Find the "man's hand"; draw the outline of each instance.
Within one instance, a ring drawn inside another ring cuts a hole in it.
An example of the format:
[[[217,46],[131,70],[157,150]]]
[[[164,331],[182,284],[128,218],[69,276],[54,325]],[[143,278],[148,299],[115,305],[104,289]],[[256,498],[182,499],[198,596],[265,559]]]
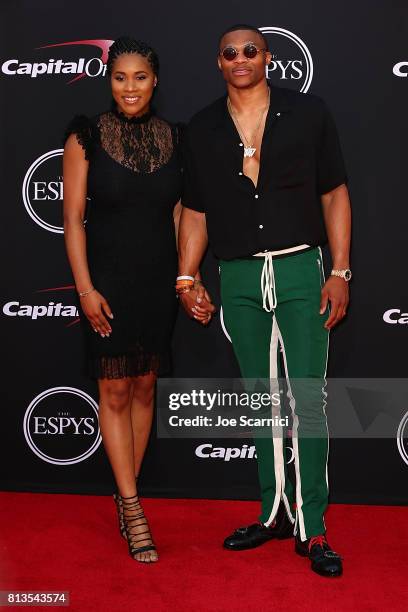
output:
[[[331,311],[329,316],[324,325],[326,329],[330,330],[342,320],[346,314],[349,301],[349,290],[348,283],[340,277],[330,276],[322,288],[321,294],[320,315],[324,314],[327,308],[329,301]]]
[[[185,293],[181,293],[179,296],[182,304],[188,316],[195,319],[204,325],[207,325],[211,319],[212,314],[216,310],[214,305],[211,303],[211,299],[208,293],[202,284],[197,289],[193,289]]]

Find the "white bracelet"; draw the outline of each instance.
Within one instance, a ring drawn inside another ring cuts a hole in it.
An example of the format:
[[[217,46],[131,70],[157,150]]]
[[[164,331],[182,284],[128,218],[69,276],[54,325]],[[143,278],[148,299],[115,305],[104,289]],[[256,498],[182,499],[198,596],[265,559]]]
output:
[[[176,278],[176,281],[181,280],[190,280],[194,282],[195,278],[191,276],[187,275],[181,275]]]

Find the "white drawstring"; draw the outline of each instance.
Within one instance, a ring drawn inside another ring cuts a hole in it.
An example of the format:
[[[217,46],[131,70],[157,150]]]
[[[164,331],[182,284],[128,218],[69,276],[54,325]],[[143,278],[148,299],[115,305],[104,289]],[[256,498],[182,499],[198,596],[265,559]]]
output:
[[[275,309],[277,305],[277,301],[275,281],[273,262],[273,256],[279,256],[304,250],[310,248],[310,245],[306,244],[296,246],[274,251],[260,252],[255,254],[254,257],[264,257],[264,264],[261,277],[261,288],[263,299],[263,307],[268,313]]]
[[[277,302],[274,271],[273,262],[273,257],[271,251],[264,254],[265,259],[262,271],[261,280],[261,288],[263,299],[263,308],[268,312],[270,312],[277,307]]]

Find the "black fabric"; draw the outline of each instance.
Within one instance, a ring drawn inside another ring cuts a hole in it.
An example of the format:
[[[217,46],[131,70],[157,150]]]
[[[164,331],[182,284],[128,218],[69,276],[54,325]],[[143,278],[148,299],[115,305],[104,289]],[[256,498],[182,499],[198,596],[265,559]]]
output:
[[[302,244],[313,246],[323,245],[327,241],[320,200],[321,195],[347,182],[347,178],[336,128],[328,108],[322,100],[316,96],[272,86],[271,100],[264,131],[258,184],[256,188],[250,178],[242,174],[243,148],[239,135],[227,109],[225,95],[195,115],[188,126],[185,136],[185,177],[183,205],[196,211],[205,213],[210,244],[216,256],[225,260],[252,255],[260,251],[283,249]]]
[[[182,184],[178,129],[155,116],[146,115],[138,120],[128,119],[123,115],[109,111],[91,119],[84,117],[75,118],[68,127],[66,137],[74,132],[89,161],[88,180],[88,202],[86,223],[87,255],[93,285],[107,299],[115,318],[109,321],[113,332],[107,339],[95,333],[80,308],[80,315],[86,343],[87,373],[94,378],[118,378],[141,375],[151,371],[160,375],[168,372],[170,365],[170,343],[177,307],[174,285],[177,268],[177,256],[173,214],[174,206],[180,198]]]
[[[95,125],[86,115],[76,115],[71,121],[67,127],[63,140],[63,144],[65,145],[66,141],[71,134],[75,134],[78,141],[84,150],[86,160],[90,160],[93,152],[95,143],[98,141],[98,136]]]

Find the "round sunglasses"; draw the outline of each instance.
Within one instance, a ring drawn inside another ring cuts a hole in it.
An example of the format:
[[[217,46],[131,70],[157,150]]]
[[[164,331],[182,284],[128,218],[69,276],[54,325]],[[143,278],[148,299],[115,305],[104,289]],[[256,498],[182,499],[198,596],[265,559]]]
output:
[[[252,43],[247,43],[243,48],[243,52],[244,56],[248,59],[254,59],[257,55],[259,53],[267,50],[264,48],[259,49]],[[239,51],[235,47],[231,46],[227,46],[222,50],[220,51],[220,55],[222,55],[224,59],[228,61],[232,61],[239,55]]]

